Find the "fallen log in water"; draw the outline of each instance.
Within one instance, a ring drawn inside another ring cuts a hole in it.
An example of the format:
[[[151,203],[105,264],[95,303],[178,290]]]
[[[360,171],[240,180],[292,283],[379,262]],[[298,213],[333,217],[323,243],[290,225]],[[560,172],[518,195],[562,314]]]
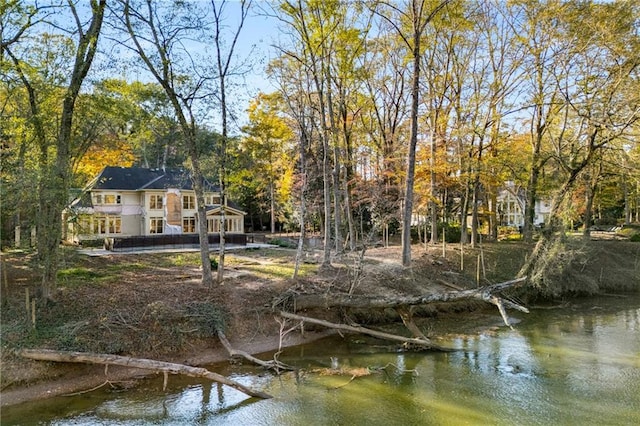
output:
[[[281,311],[280,315],[285,318],[294,319],[335,329],[370,335],[379,338],[422,346],[439,350],[452,350],[434,344],[421,332],[414,322],[409,307],[417,305],[439,302],[449,302],[467,299],[477,299],[496,305],[505,324],[511,327],[505,308],[506,307],[529,313],[527,308],[516,303],[502,298],[493,294],[515,286],[526,281],[526,276],[497,284],[474,289],[451,291],[418,296],[408,296],[380,297],[347,295],[334,293],[323,296],[311,295],[300,295],[295,297],[294,305],[297,310],[320,307],[327,308],[333,307],[360,308],[393,308],[397,310],[406,327],[411,331],[414,337],[410,338],[377,331],[358,326],[351,326],[343,324],[338,324],[289,312]]]
[[[452,349],[443,347],[435,344],[426,338],[410,338],[369,329],[359,326],[352,326],[344,324],[339,324],[310,317],[303,316],[283,311],[279,313],[282,317],[301,321],[323,326],[329,328],[364,334],[383,339],[430,348],[445,351],[451,351]]]
[[[210,371],[204,368],[194,367],[182,364],[172,363],[148,359],[134,358],[109,354],[102,354],[41,349],[22,349],[16,353],[23,357],[31,359],[45,361],[64,362],[83,363],[107,365],[113,365],[150,370],[158,372],[163,372],[165,376],[165,388],[168,373],[186,375],[192,377],[205,378],[231,387],[253,397],[268,399],[273,397],[268,394],[254,390],[221,375]]]

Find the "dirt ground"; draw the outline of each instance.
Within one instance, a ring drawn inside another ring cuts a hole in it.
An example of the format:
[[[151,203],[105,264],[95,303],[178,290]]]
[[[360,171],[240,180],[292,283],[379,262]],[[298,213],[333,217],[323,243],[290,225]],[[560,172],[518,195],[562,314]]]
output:
[[[318,256],[310,252],[302,279],[293,281],[288,270],[294,259],[295,251],[286,249],[247,250],[228,254],[224,284],[208,288],[201,284],[197,253],[153,253],[88,256],[66,249],[60,266],[68,275],[62,275],[54,304],[46,308],[36,308],[36,327],[31,330],[25,303],[26,292],[37,295],[38,283],[34,255],[21,253],[3,254],[2,321],[2,353],[0,402],[2,406],[90,389],[107,381],[128,387],[136,377],[147,373],[124,368],[58,364],[25,360],[14,353],[22,347],[48,348],[109,353],[195,365],[202,365],[226,360],[228,355],[215,336],[214,328],[222,321],[227,336],[235,348],[254,354],[278,349],[281,324],[276,315],[289,294],[319,294],[346,293],[388,296],[396,294],[417,295],[475,286],[478,252],[465,253],[465,272],[460,273],[460,248],[449,247],[442,258],[442,248],[415,246],[412,253],[413,265],[409,270],[401,266],[400,246],[367,250],[361,273],[358,273],[358,254],[333,259],[331,268],[320,269],[315,262]],[[529,247],[520,244],[500,248],[487,245],[484,250],[483,268],[489,268],[489,283],[513,278]],[[283,342],[286,346],[299,344],[326,335],[328,330],[305,328],[305,334],[289,333]],[[600,248],[599,256],[612,250],[614,258],[626,263],[638,246],[629,246],[627,254],[620,256],[618,249]],[[370,315],[357,318],[359,322],[376,319]]]

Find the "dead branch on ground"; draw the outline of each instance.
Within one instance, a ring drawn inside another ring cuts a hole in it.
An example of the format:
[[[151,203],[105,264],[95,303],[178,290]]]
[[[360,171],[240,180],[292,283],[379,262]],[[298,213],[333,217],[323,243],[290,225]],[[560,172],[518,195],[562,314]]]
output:
[[[259,359],[244,351],[235,349],[233,348],[223,332],[218,331],[218,336],[221,342],[231,357],[241,357],[251,362],[261,366],[267,369],[272,369],[278,372],[282,370],[293,370],[294,368],[275,359],[274,360],[266,361]]]

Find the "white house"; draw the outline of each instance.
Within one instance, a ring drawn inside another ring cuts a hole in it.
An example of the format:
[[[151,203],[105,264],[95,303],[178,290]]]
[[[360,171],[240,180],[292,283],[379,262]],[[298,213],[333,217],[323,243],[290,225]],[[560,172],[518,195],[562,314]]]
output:
[[[167,234],[198,234],[197,204],[196,197],[189,174],[181,170],[167,170],[132,167],[105,167],[102,171],[65,210],[65,219],[68,225],[65,240],[73,242],[112,237],[128,237]],[[208,233],[219,233],[222,218],[219,189],[205,181],[205,201]],[[225,204],[225,231],[229,233],[244,233],[244,212],[228,200]]]
[[[499,225],[506,226],[520,227],[524,225],[524,209],[526,197],[522,188],[518,187],[512,182],[507,182],[502,190],[498,193],[497,202],[497,209],[499,217]],[[539,226],[547,222],[550,211],[550,202],[547,200],[536,200],[535,204],[533,225]]]

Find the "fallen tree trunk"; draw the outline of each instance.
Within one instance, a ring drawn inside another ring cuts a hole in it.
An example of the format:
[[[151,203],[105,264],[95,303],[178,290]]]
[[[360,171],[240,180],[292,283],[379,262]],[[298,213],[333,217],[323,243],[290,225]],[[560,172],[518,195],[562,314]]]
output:
[[[282,317],[301,321],[323,326],[329,328],[364,334],[383,339],[430,348],[442,351],[451,351],[452,349],[443,347],[435,344],[426,338],[410,338],[369,329],[359,326],[352,326],[344,324],[339,324],[310,317],[303,316],[283,311],[279,313]]]
[[[396,310],[400,316],[406,328],[412,333],[413,337],[418,338],[424,339],[428,340],[428,339],[415,323],[413,319],[413,315],[410,307],[397,307]]]
[[[45,349],[22,349],[16,353],[23,357],[36,360],[60,362],[87,363],[91,364],[112,365],[150,370],[165,373],[165,387],[168,373],[177,374],[181,374],[193,377],[205,378],[231,387],[253,397],[268,399],[273,397],[268,394],[254,390],[221,375],[210,371],[204,368],[194,367],[182,364],[172,363],[148,359],[133,358],[108,354],[101,354],[78,352],[49,350]]]
[[[400,296],[390,297],[355,295],[335,293],[328,293],[322,296],[301,294],[294,297],[294,307],[299,310],[322,307],[323,308],[341,307],[354,308],[394,308],[400,306],[409,306],[440,302],[449,302],[467,299],[478,299],[493,304],[493,294],[516,286],[526,281],[527,277],[523,277],[501,283],[480,288],[437,293],[415,296]],[[528,309],[515,303],[502,300],[504,304],[510,308],[529,313]]]
[[[453,350],[435,344],[423,334],[414,322],[409,306],[439,302],[449,302],[467,299],[478,299],[496,305],[506,325],[511,326],[504,306],[527,313],[530,311],[525,307],[497,296],[493,293],[503,291],[526,281],[526,276],[497,284],[475,289],[462,290],[418,296],[394,297],[372,297],[335,294],[326,295],[320,304],[310,302],[319,300],[318,296],[310,296],[302,295],[295,297],[294,306],[298,309],[317,307],[327,308],[332,307],[369,308],[395,308],[398,312],[405,325],[415,337],[411,338],[368,329],[364,327],[333,323],[327,321],[283,311],[279,312],[282,317],[319,325],[329,328],[370,335],[379,338],[446,351]]]

